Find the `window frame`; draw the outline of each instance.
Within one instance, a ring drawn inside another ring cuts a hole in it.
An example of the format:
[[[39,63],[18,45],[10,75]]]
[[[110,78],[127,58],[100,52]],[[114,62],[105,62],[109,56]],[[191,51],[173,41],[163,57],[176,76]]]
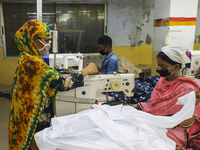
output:
[[[0,16],[1,22],[0,22],[1,27],[0,36],[2,36],[2,45],[0,45],[0,48],[3,48],[4,58],[5,59],[16,59],[19,57],[17,56],[7,56],[6,40],[4,19],[3,9],[3,5],[1,1],[0,3],[0,14],[1,12]],[[51,3],[60,4],[103,4],[104,6],[104,15],[105,13],[104,20],[104,35],[107,35],[108,30],[107,27],[107,17],[108,13],[107,6],[108,5],[107,2],[75,2],[77,3],[69,2],[55,2],[57,1]],[[15,2],[11,1],[10,3],[21,3],[19,2]],[[28,3],[32,4],[35,2],[25,2]],[[35,3],[36,7],[37,9],[37,3]],[[93,54],[98,54],[96,53],[90,53]],[[47,2],[42,2],[45,3],[49,3]],[[89,54],[87,53],[86,53],[84,54]]]

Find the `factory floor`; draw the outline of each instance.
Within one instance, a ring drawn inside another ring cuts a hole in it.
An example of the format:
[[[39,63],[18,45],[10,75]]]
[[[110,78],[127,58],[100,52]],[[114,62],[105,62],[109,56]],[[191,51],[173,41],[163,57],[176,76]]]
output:
[[[1,117],[0,126],[0,150],[8,150],[8,128],[9,114],[10,100],[8,98],[4,97],[0,97],[0,119]],[[11,91],[11,87],[0,87],[0,92],[6,93],[10,93]]]

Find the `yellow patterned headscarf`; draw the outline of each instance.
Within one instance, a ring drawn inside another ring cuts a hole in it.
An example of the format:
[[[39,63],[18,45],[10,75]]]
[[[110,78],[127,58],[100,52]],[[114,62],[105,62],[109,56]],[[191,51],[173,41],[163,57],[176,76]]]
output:
[[[49,88],[51,81],[60,74],[45,63],[43,59],[40,55],[37,49],[33,40],[35,36],[39,38],[51,37],[51,33],[49,27],[45,24],[37,20],[30,20],[23,25],[16,33],[14,37],[18,48],[20,52],[18,62],[16,69],[15,74],[11,96],[10,110],[9,127],[8,131],[9,135],[9,149],[14,150],[28,149],[31,141],[35,132],[39,116],[44,105],[44,101],[47,96],[48,95],[52,101],[56,94],[56,90]]]

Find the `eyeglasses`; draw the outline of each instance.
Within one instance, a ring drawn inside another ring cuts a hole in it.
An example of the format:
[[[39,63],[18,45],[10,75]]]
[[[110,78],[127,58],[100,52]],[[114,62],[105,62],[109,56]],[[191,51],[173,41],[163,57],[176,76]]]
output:
[[[45,42],[50,44],[51,42],[51,38],[38,38],[38,39],[42,41],[42,39],[44,39],[44,43]]]

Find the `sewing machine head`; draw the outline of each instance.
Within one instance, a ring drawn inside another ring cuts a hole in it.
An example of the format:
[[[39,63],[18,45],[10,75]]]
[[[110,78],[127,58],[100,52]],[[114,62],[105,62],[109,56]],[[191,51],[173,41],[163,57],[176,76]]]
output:
[[[185,73],[182,75],[195,76],[196,72],[199,70],[200,64],[200,50],[194,50],[192,51],[188,51],[189,56],[187,57],[189,57],[191,61],[190,63],[186,64],[186,68],[187,66]]]
[[[107,92],[122,92],[128,97],[133,97],[134,95],[133,90],[135,81],[134,74],[105,74],[103,75],[89,75],[84,78],[84,86],[73,89],[69,91],[58,92],[57,97],[62,96],[62,97],[66,97],[66,99],[69,99],[69,97],[74,97],[74,100],[89,100],[98,100],[98,93]]]
[[[84,78],[84,86],[76,89],[76,97],[79,98],[95,99],[98,92],[118,92],[122,91],[127,97],[133,97],[133,93],[134,94],[132,91],[134,87],[134,74],[106,74],[102,75],[90,75]]]
[[[197,70],[198,72],[200,65],[200,51],[199,50],[197,51],[191,51],[191,61],[190,70],[192,74],[195,74]]]
[[[133,97],[134,95],[133,91],[134,87],[135,79],[134,74],[105,74],[103,75],[89,75],[85,77],[84,82],[84,86],[68,91],[58,92],[54,105],[54,112],[56,116],[60,116],[65,115],[76,113],[87,109],[91,109],[93,104],[95,104],[96,99],[100,102],[106,102],[106,95],[103,95],[102,92],[121,92],[121,91],[128,97]],[[111,98],[112,101],[112,96],[107,99],[111,100],[109,99]]]
[[[84,57],[82,53],[73,53],[75,54],[67,53],[64,53],[60,54],[56,54],[56,68],[57,70],[61,70],[68,69],[69,66],[73,66],[71,67],[77,66],[79,71],[83,69],[83,57]],[[47,55],[43,57],[45,62],[50,66],[53,68],[54,68],[54,54],[51,54]]]

